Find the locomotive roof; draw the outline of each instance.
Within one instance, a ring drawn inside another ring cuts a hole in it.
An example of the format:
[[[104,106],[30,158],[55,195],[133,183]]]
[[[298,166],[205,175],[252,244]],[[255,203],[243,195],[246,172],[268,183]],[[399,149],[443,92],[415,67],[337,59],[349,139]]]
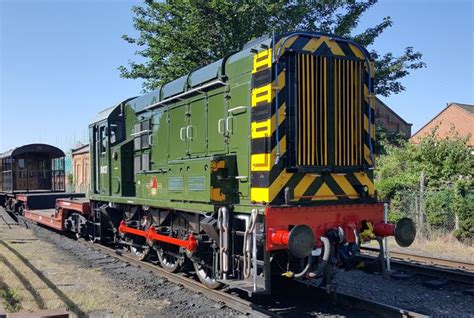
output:
[[[95,123],[103,120],[108,118],[109,116],[117,106],[121,105],[119,104],[118,104],[111,107],[105,109],[101,111],[96,115],[92,121],[92,123]]]
[[[15,157],[22,154],[27,153],[42,153],[49,154],[50,158],[55,158],[64,157],[65,153],[60,149],[54,146],[46,144],[34,143],[36,144],[29,144],[21,146],[0,154],[0,158]]]
[[[184,93],[189,90],[198,88],[200,86],[225,77],[225,66],[252,55],[254,49],[261,49],[262,46],[272,46],[272,35],[266,35],[250,41],[245,44],[241,50],[198,69],[192,71],[188,74],[172,81],[166,83],[154,90],[144,95],[131,99],[128,104],[137,112],[144,111],[148,106],[153,105],[173,96]],[[285,37],[289,37],[293,35],[297,35],[305,37],[322,36],[327,36],[333,39],[349,42],[361,49],[365,56],[369,57],[367,50],[356,43],[343,38],[328,34],[316,32],[287,32],[274,37],[276,42]]]

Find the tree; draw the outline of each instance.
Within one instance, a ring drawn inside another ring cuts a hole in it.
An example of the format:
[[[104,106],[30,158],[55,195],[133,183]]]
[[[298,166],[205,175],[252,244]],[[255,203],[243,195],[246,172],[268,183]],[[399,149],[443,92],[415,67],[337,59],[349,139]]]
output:
[[[128,67],[120,65],[119,70],[123,78],[144,79],[143,87],[145,91],[155,88],[162,84],[185,74],[192,70],[210,63],[242,48],[248,41],[266,34],[284,32],[295,30],[324,32],[350,38],[367,47],[373,45],[378,36],[393,24],[390,17],[385,17],[381,22],[359,34],[352,34],[353,29],[357,26],[362,16],[378,0],[327,0],[323,1],[305,0],[296,1],[284,0],[270,0],[266,1],[256,0],[188,0],[160,2],[152,0],[145,0],[143,6],[134,6],[134,27],[139,33],[138,37],[122,36],[128,43],[138,46],[136,53],[141,62],[129,61]],[[395,57],[392,53],[380,54],[374,50],[370,52],[375,61],[376,93],[385,96],[398,93],[405,89],[400,80],[413,70],[426,66],[421,60],[422,54],[414,51],[412,47],[407,47],[401,56]]]
[[[400,132],[396,133],[388,131],[384,124],[376,121],[376,137],[375,139],[376,143],[375,147],[376,155],[383,155],[387,153],[387,147],[392,146],[401,147],[408,139],[408,137]]]
[[[392,219],[397,219],[403,216],[417,217],[420,208],[426,216],[426,224],[418,224],[422,226],[427,225],[429,230],[451,231],[455,228],[456,220],[459,220],[458,228],[453,234],[461,240],[468,242],[474,238],[474,157],[470,152],[468,144],[469,137],[461,137],[453,128],[447,136],[442,138],[437,134],[439,129],[435,128],[417,144],[403,142],[398,146],[386,145],[386,154],[378,157],[376,175],[376,186],[379,195],[382,199],[391,201]],[[419,190],[421,179],[425,188],[424,192]],[[423,199],[418,198],[422,195]]]

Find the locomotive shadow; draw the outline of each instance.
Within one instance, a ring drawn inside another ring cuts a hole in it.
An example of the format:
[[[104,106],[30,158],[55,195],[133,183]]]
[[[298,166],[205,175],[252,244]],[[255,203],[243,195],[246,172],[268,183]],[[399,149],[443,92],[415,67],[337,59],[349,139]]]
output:
[[[81,310],[77,304],[76,304],[65,294],[26,258],[16,250],[4,241],[0,239],[0,244],[4,246],[16,256],[40,279],[59,297],[62,302],[66,304],[69,310],[75,313],[78,317],[84,317],[88,315]],[[10,269],[19,279],[25,287],[32,294],[40,309],[45,309],[45,304],[42,298],[21,273],[20,274],[9,261],[4,257],[0,255],[0,260]]]
[[[324,316],[338,317],[359,318],[374,318],[379,316],[370,312],[348,306],[338,302],[333,296],[327,294],[325,290],[300,283],[293,280],[276,276],[272,276],[272,295],[255,295],[252,301],[257,304],[273,312],[280,317],[301,317]]]
[[[14,265],[10,262],[2,255],[0,255],[0,260],[18,279],[27,291],[33,296],[34,300],[40,309],[46,309],[45,303],[43,298],[42,297],[38,292],[31,284],[26,277],[17,270]],[[3,246],[4,245],[2,240],[1,242]]]

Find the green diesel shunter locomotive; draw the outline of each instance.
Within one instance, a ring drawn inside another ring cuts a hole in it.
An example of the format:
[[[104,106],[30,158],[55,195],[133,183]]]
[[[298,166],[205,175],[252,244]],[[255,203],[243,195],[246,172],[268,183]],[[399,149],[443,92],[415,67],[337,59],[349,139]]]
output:
[[[271,272],[317,284],[324,280],[329,284],[335,266],[352,267],[361,241],[395,234],[402,245],[408,245],[414,234],[383,221],[383,204],[376,200],[373,181],[374,141],[373,65],[366,50],[352,41],[319,33],[295,32],[248,42],[242,50],[166,84],[145,95],[128,99],[101,112],[90,126],[91,180],[91,216],[75,219],[73,229],[79,233],[89,233],[96,240],[116,242],[125,245],[140,258],[157,257],[162,267],[171,272],[178,271],[187,263],[192,263],[199,279],[211,289],[223,284],[253,292],[270,292]]]

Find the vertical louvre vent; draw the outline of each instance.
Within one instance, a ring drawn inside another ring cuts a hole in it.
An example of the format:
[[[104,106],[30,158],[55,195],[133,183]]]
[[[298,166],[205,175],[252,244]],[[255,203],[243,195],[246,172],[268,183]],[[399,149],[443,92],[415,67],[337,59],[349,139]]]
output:
[[[336,166],[349,166],[361,164],[362,150],[361,143],[362,145],[362,89],[361,84],[362,74],[361,76],[362,67],[361,62],[349,60],[334,60],[334,117],[335,121],[334,130],[334,158]]]
[[[297,151],[296,162],[298,166],[326,166],[328,163],[328,124],[327,119],[328,115],[327,100],[327,61],[325,57],[309,55],[298,54],[296,58],[297,72],[297,139]]]
[[[362,61],[357,61],[305,54],[296,54],[289,62],[293,68],[295,82],[294,91],[294,100],[296,107],[294,132],[294,156],[293,165],[300,167],[323,166],[357,166],[362,164],[362,120],[363,116],[362,103]]]

